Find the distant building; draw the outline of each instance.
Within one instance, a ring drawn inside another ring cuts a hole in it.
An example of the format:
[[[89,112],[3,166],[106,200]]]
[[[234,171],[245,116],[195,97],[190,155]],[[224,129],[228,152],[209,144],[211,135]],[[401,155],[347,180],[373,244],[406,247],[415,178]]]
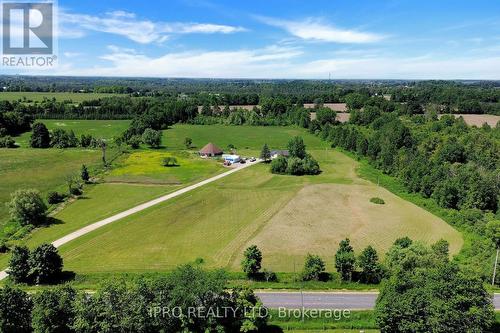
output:
[[[232,163],[236,163],[240,162],[241,158],[239,155],[227,154],[223,154],[222,157],[224,160]]]
[[[203,147],[199,152],[199,156],[212,157],[224,154],[223,153],[223,151],[213,143],[209,143]]]
[[[278,157],[279,156],[289,157],[289,151],[287,150],[272,150],[271,153],[271,158],[274,159]]]

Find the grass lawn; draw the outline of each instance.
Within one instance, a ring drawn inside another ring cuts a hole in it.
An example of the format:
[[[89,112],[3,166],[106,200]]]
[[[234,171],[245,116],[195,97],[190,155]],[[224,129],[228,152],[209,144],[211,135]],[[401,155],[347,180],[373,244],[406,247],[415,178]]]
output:
[[[316,318],[306,317],[302,318],[299,311],[295,312],[290,312],[275,310],[270,310],[270,315],[269,324],[275,326],[279,327],[285,332],[311,332],[328,330],[326,332],[355,332],[359,333],[360,329],[366,332],[379,332],[375,320],[375,316],[373,311],[353,311],[342,313],[342,309],[338,309],[335,313],[329,317],[326,312],[315,314]]]
[[[311,150],[319,161],[323,171],[322,175],[301,177],[273,175],[269,172],[267,165],[256,165],[189,193],[136,214],[78,239],[60,248],[68,269],[84,274],[128,272],[149,272],[169,270],[179,264],[203,258],[207,267],[224,267],[238,272],[241,253],[247,245],[255,243],[261,247],[264,255],[263,266],[279,271],[290,272],[301,269],[304,256],[309,252],[321,254],[327,261],[328,268],[332,270],[333,256],[342,238],[350,237],[358,254],[366,245],[373,244],[382,255],[396,238],[407,235],[415,239],[431,242],[443,237],[451,243],[451,252],[456,253],[462,244],[461,235],[442,220],[388,192],[356,176],[357,162],[338,151]],[[368,200],[374,196],[381,197],[386,201],[386,205],[375,205]],[[276,128],[277,136],[286,142],[289,137]],[[199,137],[196,127],[191,127],[190,137]],[[351,209],[355,209],[355,214],[348,214]],[[312,141],[307,134],[303,133],[307,140]]]
[[[270,149],[285,149],[290,138],[294,136],[302,136],[308,149],[321,149],[327,147],[328,144],[312,134],[306,134],[304,129],[293,127],[279,127],[269,126],[265,127],[245,126],[236,126],[214,125],[209,126],[201,125],[174,125],[171,129],[165,130],[163,134],[163,145],[170,149],[185,149],[184,140],[187,136],[193,140],[193,149],[199,150],[210,141],[224,150],[228,150],[227,146],[231,144],[235,146],[237,151],[243,150],[245,151],[252,150],[260,152],[263,145],[267,143]]]
[[[129,120],[56,120],[40,119],[36,122],[41,122],[45,124],[50,131],[59,128],[67,130],[73,130],[78,139],[83,134],[90,134],[94,137],[109,140],[123,133],[127,128],[130,122]],[[26,132],[19,136],[14,138],[17,144],[23,147],[28,147],[31,134],[31,132]]]
[[[161,150],[149,150],[147,151],[135,151],[122,157],[116,161],[116,167],[105,177],[106,181],[111,182],[159,184],[180,184],[205,179],[212,175],[225,171],[220,162],[209,159],[204,160],[198,157],[194,152],[180,151],[168,152]],[[163,167],[162,162],[165,157],[175,157],[177,161],[177,166]]]
[[[39,102],[44,100],[44,98],[50,99],[54,98],[58,101],[68,101],[70,100],[77,103],[88,100],[92,100],[101,98],[106,97],[116,96],[116,94],[108,93],[81,93],[59,92],[0,92],[0,100],[16,101],[19,100],[30,102],[38,101]]]
[[[101,154],[100,150],[91,150],[69,149],[64,150],[56,149],[0,149],[0,226],[6,223],[8,219],[8,210],[5,204],[10,200],[10,194],[18,189],[34,188],[39,190],[45,198],[47,191],[58,190],[66,191],[65,179],[68,175],[72,175],[78,173],[82,164],[92,165],[100,162]]]

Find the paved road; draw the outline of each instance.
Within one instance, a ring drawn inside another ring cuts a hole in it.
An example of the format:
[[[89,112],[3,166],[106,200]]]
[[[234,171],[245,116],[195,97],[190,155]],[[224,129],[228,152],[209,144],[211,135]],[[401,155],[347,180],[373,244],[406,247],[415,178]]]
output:
[[[131,215],[171,199],[205,185],[225,177],[240,170],[258,163],[259,161],[254,162],[248,162],[245,164],[236,164],[233,168],[228,171],[197,183],[178,190],[169,194],[160,197],[127,210],[77,230],[51,243],[56,247],[59,247],[77,238],[93,231],[106,225]],[[5,279],[8,275],[5,269],[4,271],[0,271],[0,280]]]
[[[339,309],[362,310],[369,310],[374,308],[375,302],[379,293],[375,292],[290,292],[256,292],[256,295],[260,298],[264,305],[270,308],[275,308],[284,307],[294,309],[299,309],[303,307],[307,309]],[[494,305],[496,310],[500,310],[500,292],[494,295]]]

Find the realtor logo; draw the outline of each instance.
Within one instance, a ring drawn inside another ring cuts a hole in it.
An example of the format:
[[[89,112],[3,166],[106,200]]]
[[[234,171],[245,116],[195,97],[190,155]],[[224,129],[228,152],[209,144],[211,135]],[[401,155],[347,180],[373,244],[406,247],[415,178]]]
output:
[[[3,21],[3,55],[49,54],[53,53],[53,3],[34,3],[4,2],[2,5],[3,13],[2,17]]]
[[[56,47],[54,36],[55,26],[55,12],[56,8],[53,1],[43,1],[36,2],[36,0],[26,1],[11,1],[7,0],[2,2],[1,8],[2,12],[1,16],[2,20],[2,65],[9,67],[53,67],[57,59],[55,52]]]

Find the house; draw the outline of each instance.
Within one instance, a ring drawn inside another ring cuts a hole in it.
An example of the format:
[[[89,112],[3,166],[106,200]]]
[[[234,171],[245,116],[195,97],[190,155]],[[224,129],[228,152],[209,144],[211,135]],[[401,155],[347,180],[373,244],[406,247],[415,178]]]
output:
[[[271,158],[274,159],[278,157],[279,156],[289,157],[289,151],[287,150],[272,150],[271,153]]]
[[[224,154],[223,153],[223,151],[213,143],[209,143],[206,145],[199,151],[199,155],[201,156],[208,157],[212,157],[220,155]]]
[[[223,154],[222,157],[224,160],[232,163],[236,163],[240,162],[241,158],[239,155],[227,154]]]

